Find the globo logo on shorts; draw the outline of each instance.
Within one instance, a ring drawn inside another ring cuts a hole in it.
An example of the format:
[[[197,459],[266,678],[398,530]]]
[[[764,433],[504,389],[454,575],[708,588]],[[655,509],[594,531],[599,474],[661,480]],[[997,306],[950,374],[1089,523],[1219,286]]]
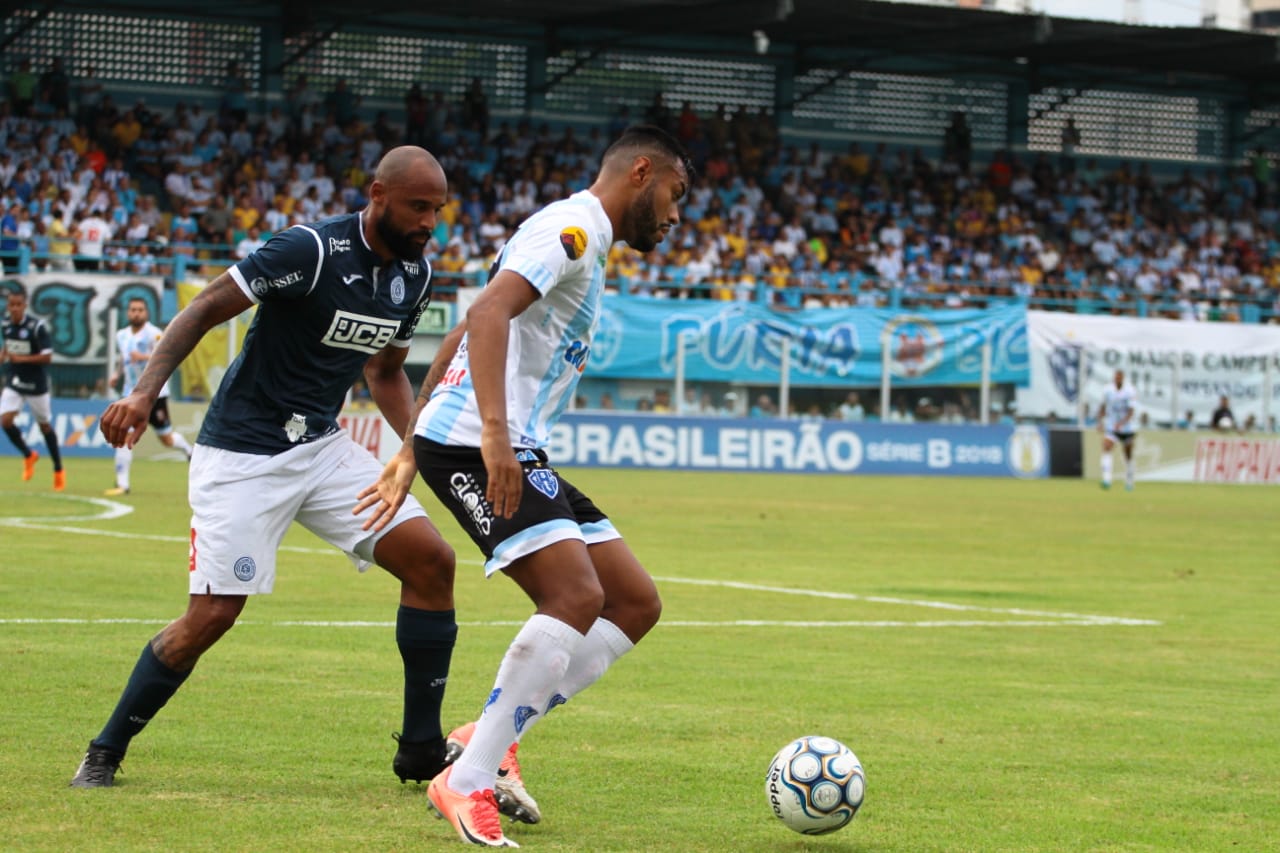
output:
[[[256,573],[256,564],[252,557],[248,556],[244,556],[236,560],[233,566],[233,571],[237,579],[243,582],[248,582],[252,580]]]

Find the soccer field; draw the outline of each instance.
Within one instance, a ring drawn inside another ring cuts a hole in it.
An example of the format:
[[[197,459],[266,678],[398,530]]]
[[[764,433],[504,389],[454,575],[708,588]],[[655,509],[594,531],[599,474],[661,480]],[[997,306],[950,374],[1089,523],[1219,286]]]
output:
[[[1279,490],[1141,483],[1135,492],[1100,491],[1094,482],[688,474],[566,470],[612,517],[658,582],[665,604],[663,622],[600,682],[540,723],[520,749],[526,783],[543,808],[544,822],[507,831],[526,849],[544,851],[1264,851],[1280,844],[1280,596],[1277,592]],[[463,849],[449,827],[428,814],[424,786],[402,786],[389,769],[400,718],[401,674],[393,627],[398,587],[384,571],[357,575],[344,557],[295,526],[282,553],[275,595],[249,602],[241,623],[203,659],[186,685],[132,746],[114,790],[81,791],[66,787],[87,743],[105,721],[144,642],[185,607],[187,520],[185,469],[177,463],[138,462],[133,494],[113,503],[97,497],[111,481],[110,460],[73,460],[68,494],[53,495],[43,477],[21,484],[17,457],[2,457],[0,497],[0,648],[5,696],[0,755],[0,849],[401,851]],[[475,717],[528,603],[505,577],[484,581],[477,551],[419,483],[418,493],[457,552],[459,640],[446,700],[447,726]],[[810,732],[840,738],[859,755],[868,777],[866,802],[854,822],[834,835],[806,839],[774,820],[763,793],[764,772],[777,748]]]

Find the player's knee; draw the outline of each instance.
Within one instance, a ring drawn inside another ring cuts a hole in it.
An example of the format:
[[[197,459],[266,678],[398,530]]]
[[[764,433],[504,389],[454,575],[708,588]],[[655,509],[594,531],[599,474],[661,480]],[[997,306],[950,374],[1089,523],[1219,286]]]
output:
[[[605,595],[602,587],[597,583],[583,583],[579,584],[563,584],[556,588],[545,605],[549,611],[562,613],[570,616],[573,623],[589,626],[602,612],[605,604]]]
[[[422,537],[422,541],[413,548],[401,574],[401,580],[421,595],[428,597],[448,596],[452,594],[456,564],[456,557],[453,548],[439,536]]]

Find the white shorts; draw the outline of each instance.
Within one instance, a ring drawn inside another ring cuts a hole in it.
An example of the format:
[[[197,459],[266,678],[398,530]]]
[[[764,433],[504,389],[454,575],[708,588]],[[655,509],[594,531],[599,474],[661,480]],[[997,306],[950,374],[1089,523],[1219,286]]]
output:
[[[384,467],[362,446],[357,444],[344,432],[273,455],[239,453],[196,443],[189,469],[189,500],[191,508],[190,592],[237,595],[270,594],[276,575],[276,553],[290,524],[294,520],[345,553],[361,572],[373,564],[373,553],[378,540],[398,524],[427,514],[411,493],[389,526],[375,534],[361,529],[365,516],[353,515],[358,493],[378,479]]]
[[[51,393],[47,392],[39,395],[26,395],[10,387],[5,387],[0,392],[0,415],[21,411],[24,400],[38,424],[50,424],[52,415],[51,402]]]

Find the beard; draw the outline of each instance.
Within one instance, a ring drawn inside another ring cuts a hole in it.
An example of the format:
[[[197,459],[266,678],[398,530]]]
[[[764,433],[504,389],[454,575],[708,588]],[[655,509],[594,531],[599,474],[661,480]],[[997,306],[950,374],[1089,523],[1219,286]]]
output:
[[[392,225],[386,212],[374,221],[376,233],[396,258],[407,261],[416,261],[420,260],[425,249],[425,241],[430,239],[430,233],[413,231],[409,232],[398,231]],[[419,240],[424,241],[419,245]]]
[[[642,253],[647,253],[653,250],[661,240],[662,236],[654,202],[655,185],[650,184],[636,200],[628,212],[626,219],[628,235],[625,240],[631,248]]]

